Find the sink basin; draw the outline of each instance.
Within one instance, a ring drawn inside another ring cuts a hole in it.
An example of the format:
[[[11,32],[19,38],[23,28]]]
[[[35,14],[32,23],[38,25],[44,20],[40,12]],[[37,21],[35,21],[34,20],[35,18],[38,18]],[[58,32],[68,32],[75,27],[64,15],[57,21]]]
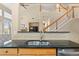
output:
[[[30,40],[26,42],[27,45],[32,46],[46,46],[50,45],[50,42],[45,40],[40,40],[42,41],[38,40]]]

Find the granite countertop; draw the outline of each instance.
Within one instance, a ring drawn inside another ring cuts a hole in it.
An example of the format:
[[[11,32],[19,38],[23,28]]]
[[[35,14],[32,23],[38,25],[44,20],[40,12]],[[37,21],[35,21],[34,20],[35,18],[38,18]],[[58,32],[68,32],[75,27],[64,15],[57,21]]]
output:
[[[79,44],[68,40],[45,40],[48,41],[52,44],[50,45],[44,46],[46,45],[42,46],[30,46],[25,43],[28,41],[22,40],[18,40],[20,41],[16,40],[14,41],[13,41],[6,45],[0,46],[0,48],[79,48]]]

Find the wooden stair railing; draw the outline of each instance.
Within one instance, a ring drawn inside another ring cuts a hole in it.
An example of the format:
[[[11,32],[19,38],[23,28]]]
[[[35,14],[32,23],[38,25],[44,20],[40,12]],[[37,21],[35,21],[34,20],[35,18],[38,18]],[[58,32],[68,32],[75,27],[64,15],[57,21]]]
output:
[[[70,10],[65,13],[60,17],[56,20],[47,26],[43,29],[43,32],[47,31],[45,30],[47,29],[51,26],[56,23],[60,20],[66,15],[70,13],[72,10],[73,12],[73,8],[70,9]]]
[[[61,4],[59,4],[61,8],[62,7],[64,10],[68,11],[68,8],[66,8]]]

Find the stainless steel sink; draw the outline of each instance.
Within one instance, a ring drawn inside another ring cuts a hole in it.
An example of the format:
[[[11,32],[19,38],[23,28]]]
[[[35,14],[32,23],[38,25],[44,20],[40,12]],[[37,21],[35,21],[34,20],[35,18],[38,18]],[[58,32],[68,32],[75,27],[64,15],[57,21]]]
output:
[[[38,40],[30,40],[26,42],[28,44],[26,45],[33,46],[46,46],[50,45],[50,42],[45,40],[40,40],[42,41]]]

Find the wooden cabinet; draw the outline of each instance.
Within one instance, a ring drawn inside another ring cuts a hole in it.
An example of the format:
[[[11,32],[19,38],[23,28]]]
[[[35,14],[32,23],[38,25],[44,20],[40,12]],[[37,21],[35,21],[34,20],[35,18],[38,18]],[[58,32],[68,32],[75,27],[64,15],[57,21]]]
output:
[[[18,56],[16,55],[21,56],[56,56],[56,49],[52,48],[0,48],[0,57],[1,55],[4,56]]]
[[[0,55],[17,55],[17,48],[0,48]]]
[[[35,55],[40,56],[52,56],[56,55],[56,49],[49,49],[45,48],[47,49],[43,48],[38,48],[40,49],[36,48],[33,49],[29,48],[19,48],[19,50],[18,55],[22,55],[20,56],[25,55],[30,55],[37,56]]]

